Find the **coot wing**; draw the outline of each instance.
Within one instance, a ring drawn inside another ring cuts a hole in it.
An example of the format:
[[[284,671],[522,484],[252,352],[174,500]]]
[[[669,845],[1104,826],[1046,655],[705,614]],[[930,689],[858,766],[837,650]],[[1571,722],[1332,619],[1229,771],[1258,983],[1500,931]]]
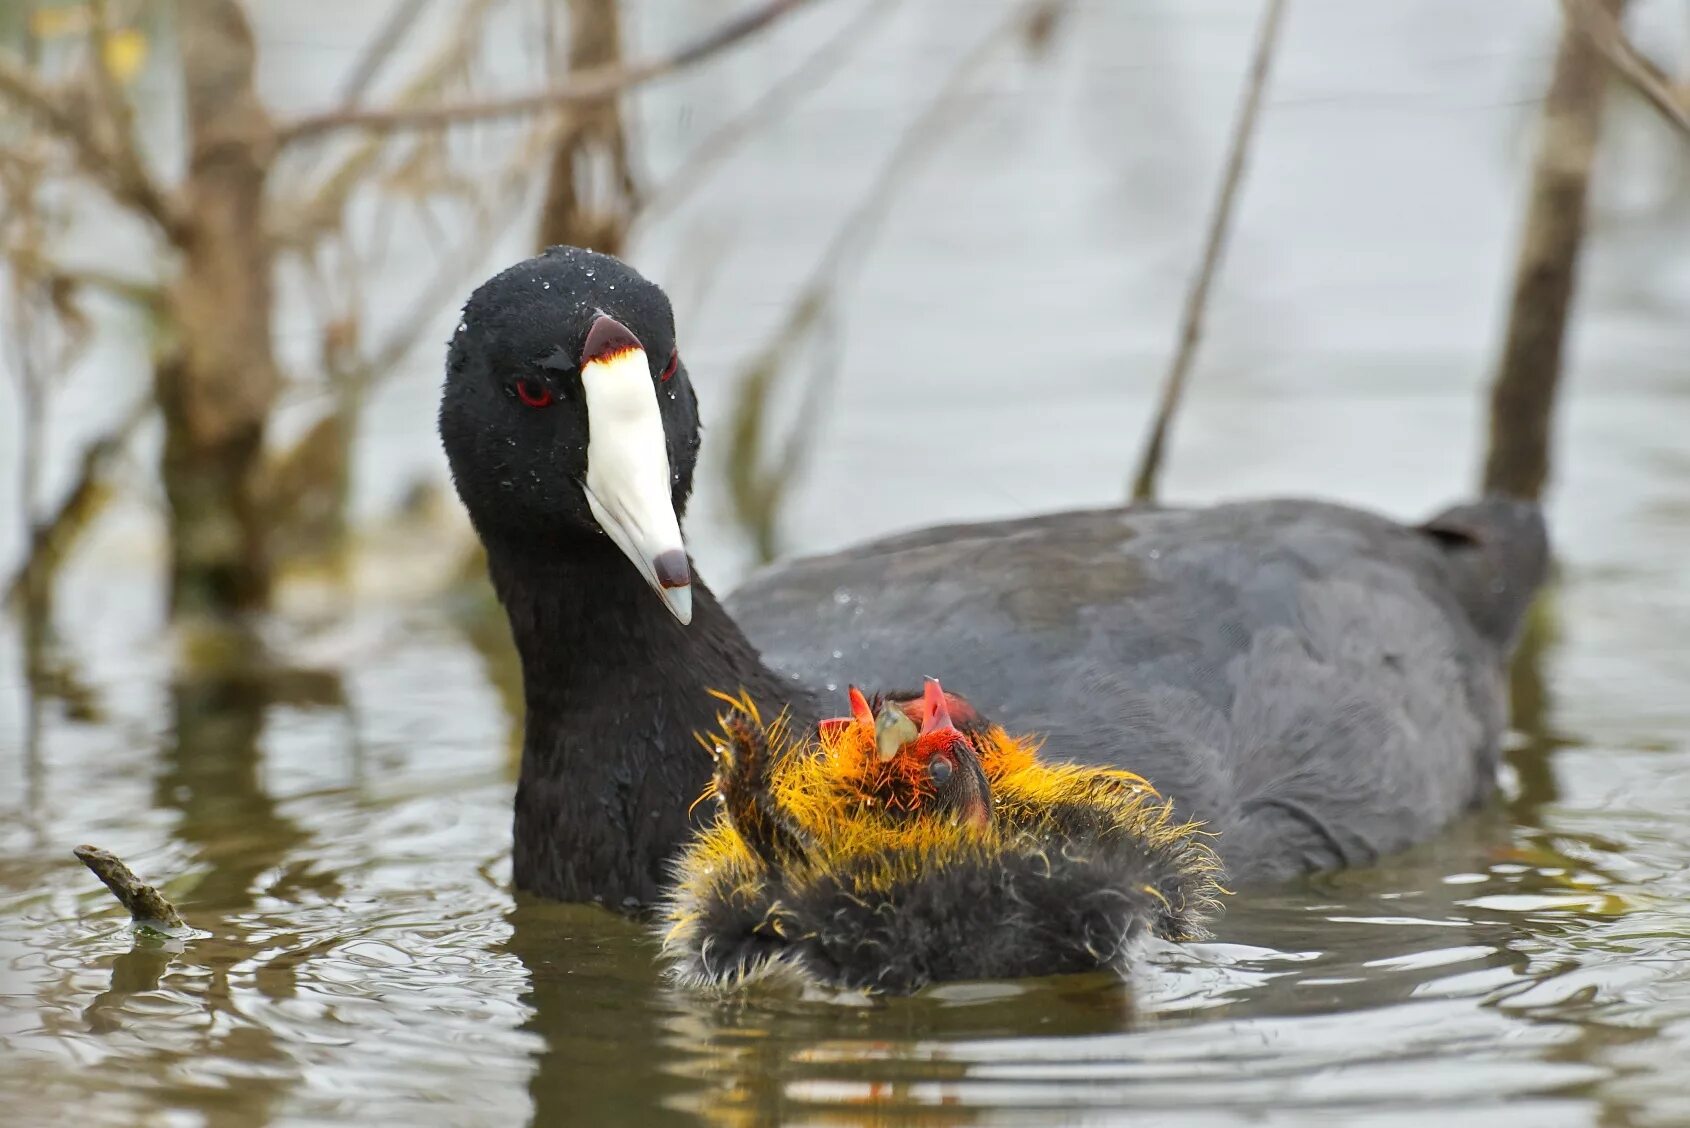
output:
[[[1013,730],[1043,733],[1052,757],[1125,766],[1146,775],[1187,814],[1210,823],[1236,883],[1364,862],[1417,840],[1491,791],[1505,711],[1503,663],[1531,594],[1542,580],[1546,548],[1536,507],[1494,500],[1454,509],[1417,528],[1345,507],[1305,501],[1271,501],[1192,509],[1112,509],[927,529],[764,571],[731,596],[729,609],[772,666],[811,686],[909,687],[931,675]]]

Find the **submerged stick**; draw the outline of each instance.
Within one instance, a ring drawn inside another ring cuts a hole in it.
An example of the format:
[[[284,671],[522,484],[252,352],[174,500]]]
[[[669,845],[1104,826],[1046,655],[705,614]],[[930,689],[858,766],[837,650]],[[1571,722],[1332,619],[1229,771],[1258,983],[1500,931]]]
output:
[[[73,850],[74,855],[97,876],[130,913],[135,924],[162,932],[177,933],[187,932],[188,927],[174,906],[153,887],[144,883],[116,856],[108,851],[89,845],[80,845]]]
[[[279,148],[346,127],[385,133],[412,130],[436,129],[462,123],[482,122],[598,103],[609,100],[636,86],[668,76],[743,42],[811,0],[768,0],[764,4],[734,16],[673,51],[642,60],[607,65],[577,72],[566,83],[543,90],[512,96],[430,106],[402,106],[387,108],[350,107],[311,114],[281,124],[275,131],[274,142]]]
[[[1243,101],[1233,131],[1220,190],[1206,235],[1204,257],[1186,297],[1179,343],[1164,382],[1160,402],[1133,478],[1130,497],[1134,503],[1153,502],[1173,416],[1178,409],[1199,344],[1209,291],[1222,258],[1283,16],[1285,0],[1269,0],[1259,25],[1251,67],[1245,84]]]

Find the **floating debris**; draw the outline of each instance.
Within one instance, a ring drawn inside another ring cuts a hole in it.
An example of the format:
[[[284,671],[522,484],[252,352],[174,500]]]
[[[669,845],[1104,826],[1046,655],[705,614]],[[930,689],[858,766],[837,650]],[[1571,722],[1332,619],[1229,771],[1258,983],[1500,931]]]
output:
[[[115,855],[108,851],[89,845],[80,845],[73,850],[74,855],[100,879],[131,915],[133,922],[139,927],[173,937],[182,937],[191,931],[174,906],[155,888],[143,882]]]

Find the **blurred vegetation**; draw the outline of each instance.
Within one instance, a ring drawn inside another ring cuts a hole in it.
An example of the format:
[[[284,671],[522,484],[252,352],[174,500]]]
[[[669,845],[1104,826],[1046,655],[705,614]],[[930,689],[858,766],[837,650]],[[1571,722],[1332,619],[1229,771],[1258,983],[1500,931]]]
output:
[[[805,0],[749,0],[697,37],[634,60],[626,57],[620,0],[393,0],[339,82],[315,92],[316,111],[285,112],[267,103],[257,80],[265,49],[241,0],[41,0],[0,10],[0,247],[5,281],[5,364],[21,404],[23,564],[4,586],[8,605],[26,607],[30,639],[50,640],[54,576],[130,466],[133,437],[152,426],[165,436],[155,475],[166,513],[170,605],[177,622],[237,623],[273,604],[279,576],[340,574],[346,566],[353,452],[369,398],[425,330],[474,283],[487,244],[514,224],[531,223],[536,247],[564,241],[619,253],[637,227],[671,208],[712,165],[839,67],[896,0],[873,0],[738,116],[704,139],[664,184],[646,184],[622,93],[741,45],[807,4]],[[844,295],[907,175],[974,104],[970,88],[1015,46],[1035,53],[1061,33],[1071,0],[1029,0],[957,34],[962,43],[929,105],[914,111],[885,165],[835,231],[772,331],[744,364],[726,438],[729,497],[736,520],[762,560],[782,552],[782,515],[838,378]],[[1536,171],[1527,194],[1513,306],[1496,375],[1487,487],[1536,497],[1548,476],[1548,439],[1605,90],[1620,83],[1690,141],[1690,91],[1625,37],[1623,0],[1565,0],[1566,28],[1539,133]],[[123,309],[147,332],[131,336],[151,375],[84,449],[69,488],[45,500],[43,427],[59,378],[90,348],[96,311]],[[1135,496],[1150,500],[1178,396],[1199,347],[1209,284],[1217,272],[1280,28],[1280,2],[1267,4],[1206,251],[1185,305],[1163,406],[1139,463]],[[402,310],[376,332],[367,285],[394,253],[390,230],[400,214],[433,232],[433,271],[383,307]],[[538,30],[531,89],[510,93],[506,62],[489,58],[490,21],[515,16]],[[310,362],[285,361],[276,341],[279,291],[302,288],[317,346]],[[112,262],[77,253],[76,231],[108,227],[131,249]],[[475,136],[495,122],[512,141],[489,163]],[[304,426],[278,427],[279,415],[306,404]],[[49,646],[31,646],[37,674],[50,674]]]
[[[271,605],[278,573],[294,566],[344,563],[351,452],[369,394],[444,307],[461,298],[488,240],[538,202],[537,239],[618,250],[640,202],[617,95],[736,46],[805,2],[774,0],[748,8],[669,52],[629,63],[622,58],[615,0],[540,0],[531,5],[548,60],[533,91],[481,97],[485,28],[502,0],[466,0],[432,49],[413,44],[424,2],[400,0],[362,51],[340,89],[322,91],[323,110],[289,117],[267,106],[256,83],[262,47],[239,0],[179,0],[174,4],[93,2],[10,6],[0,28],[0,102],[9,103],[0,136],[9,363],[25,413],[23,502],[29,554],[8,591],[36,609],[49,603],[55,569],[98,510],[115,458],[138,428],[157,419],[165,436],[157,473],[167,504],[170,608],[176,620],[228,624]],[[146,320],[151,377],[117,427],[93,442],[66,500],[39,513],[42,422],[55,380],[90,342],[89,300],[96,295],[126,303]],[[389,252],[385,224],[348,221],[376,210],[409,209],[439,230],[435,276],[422,279],[394,327],[371,340],[362,285]],[[284,371],[273,325],[282,278],[302,278],[320,338],[316,372]],[[141,245],[133,275],[76,261],[71,232],[93,224],[114,226]],[[498,120],[521,131],[504,166],[465,165],[456,134]],[[326,406],[296,440],[278,442],[272,425],[281,408],[302,391]],[[386,105],[369,105],[368,95],[399,57],[420,58]],[[172,93],[139,105],[135,81],[152,67]]]
[[[374,395],[419,344],[439,358],[431,327],[480,277],[487,247],[507,230],[616,252],[841,67],[904,0],[868,0],[657,181],[646,174],[641,137],[622,93],[730,50],[814,1],[719,0],[695,6],[719,22],[685,43],[669,36],[630,56],[623,0],[381,0],[379,25],[338,76],[305,93],[305,113],[267,103],[255,78],[274,45],[253,31],[257,0],[8,0],[0,13],[0,355],[21,412],[20,503],[0,503],[25,526],[21,567],[0,579],[7,609],[19,614],[30,688],[23,812],[51,811],[36,745],[44,699],[75,720],[102,720],[95,689],[53,647],[53,598],[63,567],[119,494],[157,500],[172,556],[163,574],[178,622],[247,625],[295,581],[344,581],[357,535],[349,514],[355,451]],[[786,551],[782,519],[839,385],[850,290],[910,175],[988,100],[977,96],[1018,52],[1037,58],[1071,23],[1073,0],[1024,0],[958,25],[927,102],[904,107],[896,142],[831,233],[740,371],[711,377],[738,390],[719,435],[734,521],[762,560]],[[1536,496],[1547,483],[1552,416],[1586,229],[1637,214],[1600,214],[1602,102],[1639,106],[1656,139],[1690,140],[1690,89],[1625,36],[1622,0],[1565,0],[1566,27],[1532,141],[1534,172],[1521,187],[1521,231],[1508,328],[1498,341],[1487,487]],[[268,898],[305,905],[339,896],[340,871],[313,855],[311,807],[281,797],[261,751],[266,716],[284,706],[337,715],[352,734],[351,773],[371,773],[342,665],[285,667],[244,629],[186,632],[183,675],[169,689],[151,799],[193,858],[190,878],[165,888],[238,919]],[[1273,115],[1273,53],[1315,10],[1263,0],[1259,63],[1241,81],[1237,157],[1212,185],[1214,229],[1178,325],[1168,326],[1172,382],[1195,367],[1210,281],[1225,269],[1224,234],[1248,185],[1247,146],[1260,118]],[[537,974],[534,1027],[547,1034],[535,1105],[567,1112],[598,1093],[588,1076],[626,1043],[582,1044],[582,1014],[596,1035],[627,1016],[624,996],[596,997],[593,977]],[[1559,795],[1548,753],[1563,745],[1541,656],[1556,632],[1552,605],[1534,616],[1514,672],[1516,819],[1529,827]],[[99,344],[98,326],[116,315],[147,376],[122,389],[57,482],[45,433],[50,406],[75,396],[63,378]],[[521,680],[502,616],[469,539],[450,544],[454,615],[512,719],[507,754],[520,750]],[[210,1018],[235,1012],[230,969],[259,964],[267,992],[287,998],[319,941],[228,931],[178,957],[210,982]],[[157,992],[169,955],[137,945],[84,1017],[96,1031],[119,1025],[127,997]],[[432,550],[448,500],[409,496],[378,565]],[[728,1113],[762,1107],[774,1044],[753,1030],[738,1082],[716,1094]],[[389,294],[400,222],[428,230],[430,267]],[[285,1038],[262,1025],[210,1022],[211,1038],[243,1038],[242,1056],[285,1064]],[[555,961],[561,937],[529,915],[508,943],[534,969]],[[1116,1030],[1118,997],[1076,986],[1075,1030]],[[1174,383],[1138,479],[1150,499],[1179,400]],[[516,74],[489,38],[501,18],[536,30]],[[1690,163],[1674,155],[1659,207],[1684,206]],[[1660,301],[1649,274],[1673,256],[1638,255],[1637,302]],[[698,1044],[710,1030],[664,1028],[650,1015],[652,1053],[678,1034]],[[261,1103],[288,1086],[279,1079],[243,1081],[243,1098]],[[304,331],[277,328],[290,293],[308,314]],[[165,435],[157,463],[138,465],[146,434]],[[1167,127],[1156,105],[1125,127]],[[981,1027],[1003,1024],[997,1009],[975,1007]],[[97,258],[77,236],[90,229],[103,233]],[[1592,867],[1550,856],[1569,875]]]

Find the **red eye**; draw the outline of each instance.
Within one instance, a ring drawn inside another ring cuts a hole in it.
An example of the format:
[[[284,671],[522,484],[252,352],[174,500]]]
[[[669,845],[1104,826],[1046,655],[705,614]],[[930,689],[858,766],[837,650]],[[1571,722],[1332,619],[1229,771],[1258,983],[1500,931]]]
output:
[[[660,381],[667,381],[672,378],[676,371],[678,366],[678,349],[673,350],[665,368],[663,370],[660,377]]]
[[[526,379],[519,379],[516,383],[515,387],[517,395],[523,404],[531,408],[542,408],[550,405],[553,401],[553,396],[551,390],[548,386]]]

